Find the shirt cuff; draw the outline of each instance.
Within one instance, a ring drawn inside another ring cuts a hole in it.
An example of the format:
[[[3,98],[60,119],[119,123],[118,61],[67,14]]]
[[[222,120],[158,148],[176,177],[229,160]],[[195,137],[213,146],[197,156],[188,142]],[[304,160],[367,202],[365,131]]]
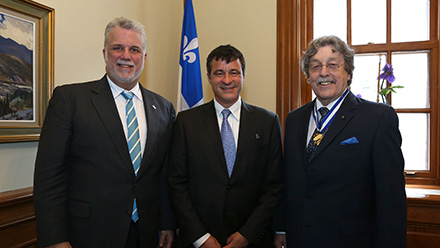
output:
[[[206,241],[211,235],[208,233],[207,233],[200,238],[196,240],[193,244],[194,247],[197,248],[198,248],[204,244],[205,241],[206,243]]]

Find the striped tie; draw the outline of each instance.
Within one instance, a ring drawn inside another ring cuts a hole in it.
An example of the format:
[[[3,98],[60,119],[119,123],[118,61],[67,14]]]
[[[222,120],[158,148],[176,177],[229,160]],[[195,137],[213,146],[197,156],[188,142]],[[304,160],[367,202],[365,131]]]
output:
[[[138,123],[134,107],[133,100],[133,92],[124,92],[121,93],[126,100],[126,115],[128,134],[127,132],[128,142],[128,147],[134,170],[136,176],[137,175],[141,162],[141,147]],[[138,219],[138,216],[136,200],[134,198],[134,202],[132,214],[132,219],[135,223]]]

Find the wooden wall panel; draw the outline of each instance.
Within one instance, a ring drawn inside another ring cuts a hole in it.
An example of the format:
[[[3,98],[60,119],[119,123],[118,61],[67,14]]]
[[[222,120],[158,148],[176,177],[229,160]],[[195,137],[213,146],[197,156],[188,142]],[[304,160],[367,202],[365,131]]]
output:
[[[407,206],[408,206],[407,239],[407,248],[440,248],[440,195],[419,194],[415,196],[408,195]]]
[[[36,247],[36,234],[35,217],[32,194],[32,187],[11,191],[0,193],[0,248],[21,247]]]

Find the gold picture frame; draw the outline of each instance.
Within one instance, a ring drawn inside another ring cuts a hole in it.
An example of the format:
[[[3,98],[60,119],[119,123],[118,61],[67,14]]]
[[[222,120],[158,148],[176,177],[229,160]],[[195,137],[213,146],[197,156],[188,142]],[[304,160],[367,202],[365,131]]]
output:
[[[0,142],[38,141],[50,96],[53,90],[54,78],[54,9],[30,0],[1,0],[0,5]]]

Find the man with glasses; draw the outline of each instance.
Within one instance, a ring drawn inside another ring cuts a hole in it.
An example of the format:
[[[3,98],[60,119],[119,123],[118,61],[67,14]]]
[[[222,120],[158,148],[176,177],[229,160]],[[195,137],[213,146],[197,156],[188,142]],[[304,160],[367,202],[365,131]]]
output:
[[[357,97],[349,91],[354,69],[354,51],[348,47],[346,43],[334,36],[325,36],[312,41],[305,52],[301,62],[303,71],[317,98],[289,114],[286,120],[284,152],[285,186],[284,196],[276,220],[277,233],[275,240],[276,247],[326,248],[395,247],[405,247],[406,237],[406,200],[404,174],[404,161],[400,146],[402,141],[398,126],[398,117],[393,108],[387,105],[370,102]]]

